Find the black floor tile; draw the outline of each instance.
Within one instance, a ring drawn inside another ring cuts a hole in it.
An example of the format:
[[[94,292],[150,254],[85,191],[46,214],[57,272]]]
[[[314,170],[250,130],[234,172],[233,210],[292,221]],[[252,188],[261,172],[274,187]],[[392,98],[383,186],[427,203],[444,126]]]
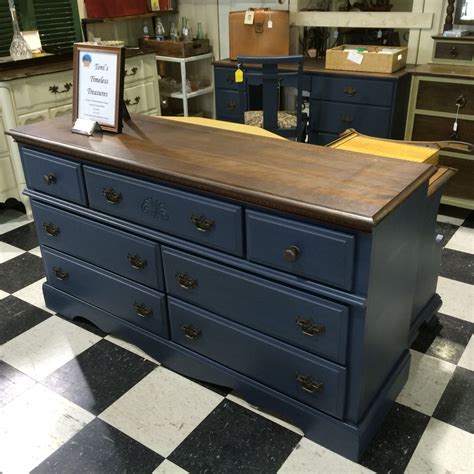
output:
[[[153,370],[157,365],[145,359],[108,341],[102,340],[96,344],[80,354],[73,360],[69,362],[45,378],[42,383],[74,403],[91,412],[98,415]]]
[[[35,384],[37,382],[8,364],[0,360],[0,408],[13,400]]]
[[[152,473],[163,460],[161,456],[103,421],[96,418],[51,455],[31,472],[37,474],[43,473],[47,474],[82,473],[94,474],[115,473]]]
[[[436,225],[436,232],[437,236],[439,234],[443,235],[442,245],[444,248],[454,234],[459,228],[460,227],[453,224],[441,222],[437,222]]]
[[[8,293],[13,293],[35,282],[44,277],[44,273],[42,259],[29,253],[25,253],[0,264],[0,289]]]
[[[474,330],[474,324],[464,320],[438,313],[440,323],[435,330],[429,330],[422,327],[418,336],[411,348],[420,352],[457,364],[465,349]]]
[[[439,214],[456,218],[461,219],[465,219],[469,216],[470,212],[469,210],[455,206],[445,205],[446,204],[442,204],[439,206],[439,210],[438,214]]]
[[[441,266],[440,271],[441,276],[459,281],[473,285],[474,283],[474,255],[459,251],[444,248],[442,252]]]
[[[103,338],[109,334],[105,332],[91,322],[86,319],[81,317],[77,317],[72,320],[64,316],[57,314],[58,317],[81,328],[93,333],[98,336]]]
[[[464,227],[474,228],[474,211],[471,211],[470,213],[462,225]]]
[[[384,421],[379,431],[371,442],[366,452],[360,462],[364,466],[378,473],[388,473],[395,474],[404,472],[429,421],[430,417],[405,406],[395,403],[393,407]]]
[[[434,412],[433,417],[471,433],[474,433],[474,372],[461,367],[456,367],[455,371],[442,396]]]
[[[301,436],[228,400],[224,400],[210,414],[175,450],[167,459],[191,473],[234,473],[238,472],[255,473],[275,473],[291,453],[300,440]]]
[[[1,236],[1,240],[9,244],[24,250],[28,251],[38,246],[38,241],[35,226],[33,222],[17,228],[6,233]]]
[[[15,297],[10,295],[0,301],[0,345],[5,343],[49,318],[51,314],[45,311]]]

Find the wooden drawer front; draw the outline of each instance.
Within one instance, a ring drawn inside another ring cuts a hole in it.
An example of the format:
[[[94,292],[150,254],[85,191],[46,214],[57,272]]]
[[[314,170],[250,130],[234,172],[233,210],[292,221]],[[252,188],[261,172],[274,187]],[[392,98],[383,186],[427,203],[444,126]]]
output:
[[[198,243],[237,255],[242,255],[242,217],[240,207],[201,197],[114,173],[96,169],[85,166],[84,169],[90,206],[98,210],[162,231],[189,239]]]
[[[389,108],[339,103],[334,103],[321,101],[311,108],[311,113],[310,126],[312,130],[338,134],[349,128],[354,128],[359,132],[367,135],[379,137],[388,137],[390,128],[390,119],[391,111]]]
[[[81,164],[77,163],[28,148],[22,147],[21,150],[23,166],[26,178],[27,184],[30,188],[80,204],[87,205],[86,195]]]
[[[346,369],[299,350],[207,312],[170,298],[169,307],[171,336],[172,340],[228,367],[318,409],[342,419],[344,404]]]
[[[161,256],[159,244],[155,243],[69,213],[57,209],[53,207],[32,201],[32,206],[34,213],[38,236],[40,243],[74,256],[98,266],[150,287],[163,290]]]
[[[165,299],[163,294],[130,281],[64,254],[42,247],[42,254],[48,283],[56,288],[98,307],[147,330],[163,337],[168,337],[167,315]]]
[[[286,219],[269,216],[257,212],[247,211],[247,253],[249,260],[266,265],[304,277],[348,290],[352,289],[355,240],[353,235],[326,229]]]
[[[240,103],[240,94],[238,91],[216,90],[216,109],[219,115],[224,116],[236,121],[243,121],[243,108]]]
[[[215,86],[217,90],[217,88],[226,89],[230,89],[239,90],[239,85],[235,83],[235,69],[230,68],[226,68],[214,67],[215,81]]]
[[[474,83],[469,84],[426,81],[420,80],[418,87],[416,109],[432,110],[440,112],[446,112],[455,114],[457,110],[456,102],[462,95],[465,102],[463,107],[459,109],[460,114],[470,115],[474,115]]]
[[[454,118],[440,117],[419,114],[415,114],[412,135],[412,140],[437,141],[448,140],[452,139]],[[468,120],[458,119],[458,127],[457,140],[473,143],[474,141],[474,120]]]
[[[370,105],[389,106],[392,104],[393,88],[393,82],[389,81],[371,80],[357,79],[350,77],[316,76],[313,80],[311,92],[311,97],[315,99],[320,99],[328,101],[335,101]]]
[[[157,68],[156,63],[154,56],[150,56],[142,56],[127,58],[125,62],[125,87],[129,84],[142,81],[154,77],[156,73]]]
[[[154,82],[146,82],[148,83],[143,83],[130,87],[126,87],[124,91],[124,99],[126,103],[128,111],[131,113],[145,113],[157,108],[158,99],[155,95],[155,86]]]
[[[439,165],[455,168],[459,171],[449,180],[444,191],[444,195],[461,199],[468,199],[474,202],[474,160],[458,158],[441,154],[440,153],[439,161]]]
[[[72,87],[73,77],[72,70],[48,74],[44,74],[33,76],[15,81],[12,88],[13,92],[13,97],[18,115],[30,112],[35,109],[50,105],[59,105],[59,104],[72,101],[73,90]]]
[[[346,358],[346,347],[348,324],[348,308],[344,306],[263,279],[168,248],[163,248],[163,260],[166,284],[169,294],[197,305],[230,319],[343,364]]]
[[[435,51],[434,55],[436,59],[461,60],[462,61],[472,61],[474,57],[474,43],[470,44],[455,42],[436,42]]]

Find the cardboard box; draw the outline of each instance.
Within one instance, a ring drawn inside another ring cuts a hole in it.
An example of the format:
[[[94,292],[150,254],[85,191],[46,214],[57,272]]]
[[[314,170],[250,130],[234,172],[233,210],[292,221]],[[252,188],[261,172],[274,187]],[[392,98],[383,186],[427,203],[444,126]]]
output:
[[[326,69],[366,72],[383,73],[392,73],[406,66],[408,48],[404,47],[393,47],[366,45],[342,45],[326,51],[326,61],[325,65]]]

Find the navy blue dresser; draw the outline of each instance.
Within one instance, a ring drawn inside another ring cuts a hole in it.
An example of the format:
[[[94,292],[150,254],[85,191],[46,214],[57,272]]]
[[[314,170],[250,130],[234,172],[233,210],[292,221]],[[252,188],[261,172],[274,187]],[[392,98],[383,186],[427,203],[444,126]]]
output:
[[[43,288],[47,307],[69,318],[83,317],[143,348],[167,367],[191,377],[235,389],[253,404],[272,410],[302,428],[307,437],[351,459],[359,459],[409,375],[409,328],[416,297],[420,246],[435,246],[434,231],[424,232],[421,212],[434,222],[437,212],[425,214],[440,195],[428,197],[428,181],[435,171],[433,166],[350,153],[185,124],[171,123],[163,119],[135,116],[122,135],[103,134],[92,138],[70,134],[70,120],[62,118],[9,131],[19,143],[47,277]],[[423,316],[431,319],[437,308]]]

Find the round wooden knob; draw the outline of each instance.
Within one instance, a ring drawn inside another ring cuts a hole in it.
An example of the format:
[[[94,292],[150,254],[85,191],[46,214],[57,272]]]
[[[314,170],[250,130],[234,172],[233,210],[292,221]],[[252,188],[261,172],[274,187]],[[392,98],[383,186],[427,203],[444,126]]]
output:
[[[284,256],[285,260],[291,263],[295,262],[298,258],[300,254],[300,249],[293,245],[284,250]]]

